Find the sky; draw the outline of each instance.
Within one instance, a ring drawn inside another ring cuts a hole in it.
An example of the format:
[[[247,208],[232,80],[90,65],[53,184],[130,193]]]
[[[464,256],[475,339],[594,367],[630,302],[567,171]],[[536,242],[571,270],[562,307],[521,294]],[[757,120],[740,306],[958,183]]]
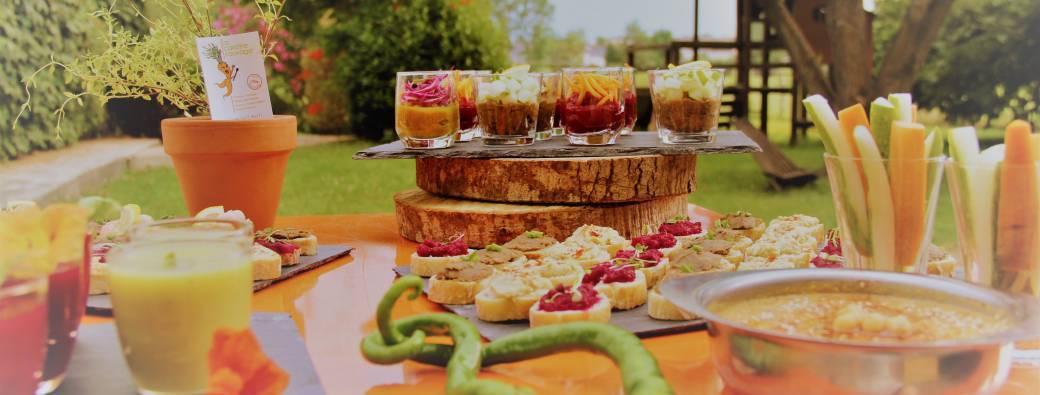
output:
[[[649,34],[661,29],[670,30],[675,38],[693,38],[693,0],[548,0],[555,8],[550,25],[556,33],[561,35],[576,29],[583,29],[590,43],[598,37],[617,38],[623,36],[626,25],[634,20]],[[701,0],[700,21],[701,38],[734,39],[736,32],[736,0]],[[864,9],[873,10],[875,0],[864,0]]]
[[[693,0],[548,0],[555,8],[550,24],[554,31],[561,34],[578,29],[584,30],[587,40],[594,41],[596,37],[617,38],[623,36],[626,25],[634,20],[648,33],[663,29],[671,31],[676,38],[690,38],[693,34]],[[701,37],[730,38],[735,37],[736,21],[736,0],[701,0]]]

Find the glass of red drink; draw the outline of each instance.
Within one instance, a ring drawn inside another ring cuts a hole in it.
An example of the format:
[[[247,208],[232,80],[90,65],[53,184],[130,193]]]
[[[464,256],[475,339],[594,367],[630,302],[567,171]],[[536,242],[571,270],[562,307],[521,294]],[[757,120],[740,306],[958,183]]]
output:
[[[28,279],[9,278],[0,285],[0,351],[0,392],[14,394],[32,394],[37,390],[38,374],[44,363],[47,340],[47,290],[48,282],[46,277],[39,277]]]
[[[480,137],[480,132],[476,102],[477,94],[477,81],[476,76],[490,74],[490,70],[459,70],[454,72],[456,81],[455,87],[458,98],[459,112],[459,129],[456,135],[456,142],[467,142]]]
[[[638,113],[637,106],[637,99],[635,87],[635,68],[627,66],[622,68],[623,91],[624,107],[624,125],[621,132],[622,136],[630,133],[634,128]]]
[[[85,309],[89,276],[89,255],[85,244],[82,254],[73,260],[67,260],[58,263],[48,277],[47,308],[47,319],[48,323],[46,355],[36,394],[46,394],[54,391],[61,383],[65,375],[75,343],[79,326]]]
[[[564,68],[563,73],[565,82],[563,91],[564,103],[563,126],[570,143],[576,145],[613,145],[625,124],[625,104],[622,96],[623,90],[622,69],[617,67],[609,68]]]

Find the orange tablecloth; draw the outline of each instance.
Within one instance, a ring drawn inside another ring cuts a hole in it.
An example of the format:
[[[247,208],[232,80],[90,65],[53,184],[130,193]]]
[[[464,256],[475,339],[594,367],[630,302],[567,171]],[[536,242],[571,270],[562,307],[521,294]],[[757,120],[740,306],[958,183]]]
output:
[[[363,360],[358,345],[365,334],[375,329],[374,314],[375,306],[396,276],[391,269],[396,265],[406,264],[416,245],[398,236],[393,213],[279,218],[276,225],[312,229],[323,243],[344,243],[356,248],[349,256],[254,294],[254,310],[265,312],[286,312],[292,315],[305,341],[324,388],[330,394],[391,394],[442,393],[445,377],[443,368],[410,362],[389,366],[375,365]],[[591,353],[571,352],[518,363],[499,365],[485,370],[480,377],[501,380],[530,387],[540,394],[617,394],[621,392],[621,382],[617,369],[609,359]],[[711,362],[706,333],[696,332],[645,339],[644,344],[657,358],[665,375],[678,394],[718,395],[727,393]],[[1040,369],[1015,366],[1002,394],[1032,394],[1040,392]],[[393,310],[396,317],[443,310],[423,297],[413,301],[402,300]],[[103,322],[107,319],[88,317],[84,323]],[[711,212],[694,209],[693,213],[711,217]]]

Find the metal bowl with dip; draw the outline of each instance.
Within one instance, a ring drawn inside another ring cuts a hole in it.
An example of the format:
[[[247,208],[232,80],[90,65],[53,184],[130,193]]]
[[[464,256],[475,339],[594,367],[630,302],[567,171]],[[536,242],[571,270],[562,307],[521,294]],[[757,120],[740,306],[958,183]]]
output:
[[[1013,341],[1040,336],[1040,304],[1036,299],[1010,295],[955,280],[903,273],[833,269],[791,269],[732,273],[710,276],[690,276],[668,280],[661,285],[661,293],[678,307],[707,320],[713,361],[725,384],[740,393],[803,394],[980,394],[995,392],[1005,382],[1010,370]]]

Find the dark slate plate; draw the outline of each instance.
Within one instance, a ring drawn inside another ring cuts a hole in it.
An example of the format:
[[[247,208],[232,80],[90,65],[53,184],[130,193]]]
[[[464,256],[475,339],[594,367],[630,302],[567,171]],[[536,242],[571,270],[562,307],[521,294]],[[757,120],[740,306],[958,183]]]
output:
[[[313,256],[302,256],[299,264],[291,266],[283,266],[281,274],[279,278],[271,280],[264,280],[254,281],[253,288],[254,292],[265,288],[273,284],[290,278],[304,272],[308,271],[335,260],[350,253],[353,248],[345,245],[319,245],[317,254]],[[86,308],[86,313],[90,315],[110,317],[112,313],[111,299],[107,293],[102,295],[92,295],[88,297]]]
[[[427,158],[549,158],[572,157],[600,157],[638,155],[676,155],[761,152],[761,148],[741,131],[718,131],[713,142],[704,144],[686,145],[665,144],[660,141],[657,132],[634,132],[627,136],[620,136],[615,145],[605,146],[584,146],[570,145],[566,138],[558,137],[526,146],[508,146],[492,147],[483,145],[479,140],[457,144],[445,149],[423,150],[407,149],[398,141],[369,148],[354,154],[353,159],[404,159]]]
[[[639,337],[644,338],[702,330],[706,328],[705,321],[698,319],[686,321],[668,321],[651,318],[648,314],[647,305],[645,304],[632,310],[620,311],[615,310],[611,314],[611,319],[610,323],[629,330]],[[489,340],[494,340],[504,336],[530,328],[528,321],[500,322],[496,323],[483,321],[477,318],[475,304],[467,305],[440,305],[445,309],[464,317],[475,324],[482,336]],[[411,273],[409,266],[398,266],[393,269],[397,274],[404,276]],[[428,279],[424,278],[424,290],[428,288]]]
[[[138,393],[121,352],[115,327],[112,323],[83,325],[79,328],[78,337],[65,380],[54,394],[99,395],[129,395]],[[286,394],[314,395],[325,394],[306,348],[293,321],[288,314],[274,313],[255,313],[252,318],[252,329],[258,338],[265,353],[290,375],[290,382]]]

